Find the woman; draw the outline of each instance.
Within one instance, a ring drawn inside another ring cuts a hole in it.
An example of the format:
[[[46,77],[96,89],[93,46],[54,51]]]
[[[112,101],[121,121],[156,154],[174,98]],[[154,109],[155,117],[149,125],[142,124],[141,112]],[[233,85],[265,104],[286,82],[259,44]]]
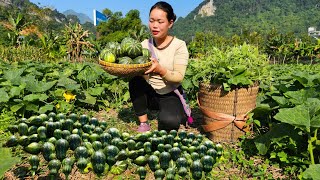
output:
[[[173,25],[176,17],[170,4],[160,1],[153,5],[150,10],[149,17],[149,28],[152,35],[152,39],[142,41],[142,46],[149,49],[153,54],[154,57],[151,58],[152,64],[151,68],[145,72],[145,77],[137,76],[130,80],[129,85],[129,91],[135,112],[138,117],[140,124],[138,131],[143,132],[150,130],[150,126],[148,123],[147,110],[159,110],[158,125],[158,130],[165,130],[169,131],[173,129],[178,130],[181,123],[186,123],[186,116],[183,105],[174,90],[177,89],[182,93],[181,83],[184,77],[188,62],[189,54],[185,42],[169,34],[169,30]]]

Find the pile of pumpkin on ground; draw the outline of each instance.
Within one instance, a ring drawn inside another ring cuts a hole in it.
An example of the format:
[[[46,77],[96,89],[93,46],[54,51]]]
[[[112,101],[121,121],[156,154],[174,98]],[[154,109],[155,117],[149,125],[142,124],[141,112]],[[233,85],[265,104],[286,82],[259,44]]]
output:
[[[28,118],[21,118],[17,124],[11,125],[7,129],[13,134],[6,143],[6,147],[19,147],[32,155],[29,157],[30,171],[30,175],[34,175],[43,172],[45,167],[48,167],[50,177],[55,178],[61,173],[68,177],[74,167],[77,167],[83,174],[92,171],[99,176],[110,174],[119,175],[125,172],[127,169],[136,168],[135,172],[139,175],[140,179],[145,179],[148,171],[152,171],[156,179],[170,179],[177,177],[200,179],[210,173],[222,154],[222,145],[214,143],[201,134],[197,134],[183,130],[160,131],[156,130],[137,134],[130,134],[126,132],[122,132],[115,127],[107,128],[107,122],[84,114],[80,115],[73,113],[68,115],[61,113],[57,114],[51,112],[48,114],[42,114]]]
[[[146,63],[150,61],[150,52],[147,48],[143,48],[140,42],[130,37],[126,37],[120,42],[122,43],[114,42],[109,42],[105,45],[104,49],[102,49],[99,56],[100,60],[111,63],[124,64],[142,64]]]

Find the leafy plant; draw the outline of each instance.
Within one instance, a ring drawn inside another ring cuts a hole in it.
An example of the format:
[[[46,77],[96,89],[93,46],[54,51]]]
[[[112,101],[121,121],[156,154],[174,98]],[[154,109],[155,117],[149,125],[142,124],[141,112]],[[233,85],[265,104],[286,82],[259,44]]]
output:
[[[235,87],[244,87],[251,86],[260,81],[264,79],[268,76],[268,60],[265,54],[260,53],[257,47],[244,43],[243,45],[230,47],[225,50],[221,50],[217,48],[213,47],[208,53],[207,57],[196,60],[191,61],[186,74],[187,79],[183,82],[184,88],[189,88],[193,86],[199,87],[199,82],[208,83],[218,84],[222,84],[225,91],[229,91]]]
[[[320,177],[319,168],[320,168],[320,164],[316,164],[314,165],[310,165],[310,166],[304,173],[303,171],[302,178],[303,180],[312,179],[316,179]]]
[[[108,74],[96,63],[40,63],[25,61],[14,64],[10,64],[2,63],[0,67],[0,77],[1,81],[0,88],[0,108],[13,113],[18,116],[27,117],[34,113],[43,113],[50,111],[62,112],[67,113],[77,108],[95,109],[96,110],[108,108],[108,107],[119,108],[126,104],[129,99],[128,87],[126,82]]]
[[[302,173],[309,165],[319,163],[319,135],[318,130],[320,126],[320,103],[319,88],[320,76],[317,65],[283,66],[279,67],[276,65],[272,71],[275,77],[268,86],[262,85],[262,90],[265,94],[261,99],[261,103],[258,107],[259,111],[254,112],[258,113],[263,111],[267,112],[265,116],[270,116],[268,132],[259,136],[254,140],[256,147],[260,154],[270,156],[270,159],[278,162],[284,168],[287,173],[294,174]],[[270,88],[269,91],[265,91],[266,86]],[[261,119],[262,124],[266,123]]]
[[[20,158],[12,155],[12,153],[10,149],[8,148],[2,148],[1,146],[0,151],[0,153],[1,157],[2,157],[0,161],[1,165],[0,170],[0,174],[1,176],[9,169],[15,164],[19,162],[20,160]]]
[[[318,133],[317,135],[318,128],[320,128],[320,100],[318,99],[308,98],[306,102],[304,104],[296,106],[293,108],[288,108],[280,109],[278,113],[273,117],[281,122],[290,124],[302,130],[307,135],[308,139],[308,150],[310,157],[311,164],[315,164],[315,159],[313,151],[315,147],[314,146],[314,142],[315,144],[318,139],[317,138]]]

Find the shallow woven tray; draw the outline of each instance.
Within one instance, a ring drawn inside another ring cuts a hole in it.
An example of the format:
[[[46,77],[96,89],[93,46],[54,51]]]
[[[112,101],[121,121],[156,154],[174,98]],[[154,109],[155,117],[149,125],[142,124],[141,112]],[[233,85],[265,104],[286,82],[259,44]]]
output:
[[[141,64],[125,64],[109,63],[102,60],[99,60],[99,64],[103,67],[104,70],[110,74],[121,77],[132,77],[140,75],[143,75],[145,71],[146,71],[151,67],[152,63],[151,61],[147,63]]]

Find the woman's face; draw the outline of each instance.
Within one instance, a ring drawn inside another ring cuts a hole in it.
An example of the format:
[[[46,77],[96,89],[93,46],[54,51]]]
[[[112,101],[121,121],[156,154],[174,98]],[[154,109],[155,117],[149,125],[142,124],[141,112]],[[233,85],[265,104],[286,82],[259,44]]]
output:
[[[169,27],[170,28],[171,28],[173,24],[173,21],[168,21],[166,12],[158,8],[154,8],[150,13],[149,20],[149,28],[151,32],[153,37],[158,39],[165,38],[168,34]]]

